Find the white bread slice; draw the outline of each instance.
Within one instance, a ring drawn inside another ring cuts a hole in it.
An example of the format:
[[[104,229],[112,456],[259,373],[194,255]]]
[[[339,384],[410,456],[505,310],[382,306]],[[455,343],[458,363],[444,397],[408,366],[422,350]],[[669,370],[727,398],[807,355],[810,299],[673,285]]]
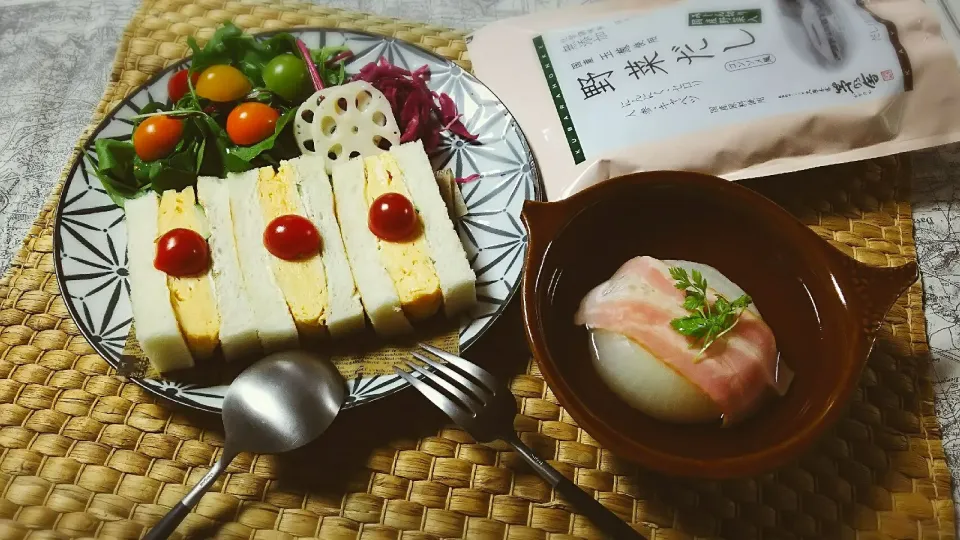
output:
[[[272,273],[268,252],[263,244],[263,233],[265,228],[257,192],[258,171],[254,169],[243,173],[230,173],[225,181],[228,189],[240,266],[253,309],[260,341],[266,353],[299,347],[299,338],[295,324],[285,301],[284,296]]]
[[[158,196],[152,190],[139,197],[125,202],[128,245],[128,266],[130,286],[130,296],[135,324],[136,337],[142,349],[155,368],[161,373],[194,367],[194,361],[179,327],[172,305],[167,284],[167,275],[153,266],[158,236]]]
[[[307,217],[313,222],[319,231],[322,241],[321,258],[326,271],[328,307],[326,325],[332,337],[336,338],[362,329],[365,325],[364,311],[349,263],[335,212],[334,200],[329,178],[325,171],[325,159],[321,156],[305,155],[285,162],[293,167],[297,174],[297,184],[300,190]]]
[[[220,344],[220,319],[212,276],[209,268],[205,268],[199,275],[177,276],[168,275],[167,281],[171,302],[182,334],[196,362],[200,362],[211,357]],[[179,191],[173,189],[167,190],[160,194],[158,214],[158,232],[161,236],[174,229],[181,228],[191,230],[205,239],[210,234],[206,219],[197,203],[194,188],[189,186]],[[204,242],[204,249],[210,250]]]
[[[302,346],[317,343],[328,335],[325,322],[328,312],[328,296],[326,274],[319,250],[315,255],[296,260],[287,260],[271,254],[267,255],[271,272],[283,295],[285,302],[297,328]],[[258,169],[257,200],[263,222],[268,224],[285,215],[296,215],[308,221],[297,183],[297,170],[286,161],[275,171],[270,165]]]
[[[432,259],[439,279],[444,302],[444,310],[448,317],[472,308],[476,301],[475,275],[467,259],[462,245],[448,214],[448,209],[441,195],[435,175],[421,141],[417,140],[393,147],[390,151],[403,173],[406,185],[412,197],[412,202],[418,211],[424,227],[424,232]]]
[[[395,286],[382,264],[376,238],[368,227],[368,209],[364,194],[365,190],[365,176],[363,158],[359,157],[336,165],[333,169],[333,187],[337,216],[350,265],[367,315],[378,334],[389,336],[413,331],[403,312]]]
[[[197,184],[198,199],[205,212],[210,232],[208,243],[211,253],[213,282],[221,320],[220,327],[221,348],[227,361],[258,356],[261,350],[254,314],[241,269],[235,236],[228,189],[224,180],[211,177],[199,177]]]

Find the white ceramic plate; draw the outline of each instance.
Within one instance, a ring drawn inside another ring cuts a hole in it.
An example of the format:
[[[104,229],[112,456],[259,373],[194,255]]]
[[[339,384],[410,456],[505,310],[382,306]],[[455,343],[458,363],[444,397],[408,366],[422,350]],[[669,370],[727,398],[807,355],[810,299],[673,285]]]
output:
[[[471,144],[447,133],[431,157],[435,169],[451,168],[459,178],[478,173],[482,178],[461,188],[470,213],[456,226],[477,277],[478,306],[460,321],[460,350],[468,348],[498,318],[519,286],[527,239],[519,217],[524,199],[540,199],[543,193],[532,154],[513,116],[490,90],[456,64],[403,41],[365,33],[327,29],[299,29],[288,31],[304,40],[309,47],[345,44],[356,54],[347,69],[353,74],[361,67],[384,56],[391,63],[412,70],[427,63],[431,69],[430,89],[447,93],[454,99],[469,131],[479,135],[479,144]],[[68,309],[88,342],[114,367],[121,368],[121,354],[132,322],[126,252],[126,226],[122,210],[113,204],[91,169],[96,138],[130,139],[134,115],[150,101],[167,102],[167,82],[174,72],[189,65],[187,60],[163,71],[134,92],[104,119],[73,166],[61,193],[55,226],[55,258],[57,278]],[[190,408],[219,413],[228,380],[212,385],[133,377],[133,381],[153,393]],[[350,392],[348,408],[401,390],[407,384],[396,375],[364,376],[348,381]]]

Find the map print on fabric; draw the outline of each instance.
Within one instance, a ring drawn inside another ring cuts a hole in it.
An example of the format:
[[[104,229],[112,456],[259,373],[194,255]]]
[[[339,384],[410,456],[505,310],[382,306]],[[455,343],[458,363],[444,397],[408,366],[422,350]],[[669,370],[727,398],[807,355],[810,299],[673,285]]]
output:
[[[934,372],[936,409],[941,425],[944,448],[953,479],[954,501],[960,499],[960,399],[960,144],[935,150],[915,153],[913,157],[913,206],[917,255],[922,275],[925,297],[925,312]]]
[[[34,2],[8,2],[0,0],[0,106],[5,112],[0,118],[0,264],[0,272],[4,272],[17,251],[50,191],[58,180],[74,146],[91,117],[104,92],[118,43],[137,3],[129,0],[77,0]]]

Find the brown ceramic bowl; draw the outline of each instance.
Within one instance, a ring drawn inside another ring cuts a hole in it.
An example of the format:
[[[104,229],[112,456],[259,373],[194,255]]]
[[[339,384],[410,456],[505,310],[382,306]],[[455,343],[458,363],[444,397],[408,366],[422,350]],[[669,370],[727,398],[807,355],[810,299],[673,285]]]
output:
[[[530,237],[521,297],[528,339],[545,378],[574,419],[604,446],[648,468],[674,475],[717,479],[759,474],[786,463],[811,445],[824,430],[836,420],[855,387],[885,312],[917,277],[917,264],[884,269],[865,266],[841,253],[770,200],[740,185],[710,176],[679,172],[648,172],[613,179],[558,202],[545,203],[527,202],[522,215]],[[587,330],[572,323],[579,302],[590,289],[609,278],[622,263],[637,255],[696,261],[714,266],[748,292],[774,332],[783,359],[797,374],[786,396],[768,401],[755,416],[726,429],[717,425],[677,425],[654,420],[621,401],[602,382],[589,359]]]

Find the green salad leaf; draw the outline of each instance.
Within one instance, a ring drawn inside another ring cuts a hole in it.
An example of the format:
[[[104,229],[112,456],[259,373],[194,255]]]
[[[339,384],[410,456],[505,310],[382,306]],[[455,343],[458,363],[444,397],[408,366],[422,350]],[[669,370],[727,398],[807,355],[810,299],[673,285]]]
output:
[[[326,46],[318,50],[312,50],[311,55],[319,74],[327,86],[337,86],[343,84],[346,79],[345,63],[341,61],[330,66],[331,61],[339,54],[351,51],[347,46]]]
[[[115,204],[123,208],[125,200],[136,196],[146,184],[140,182],[133,173],[136,156],[132,143],[113,139],[97,139],[95,143],[96,162],[87,157],[88,163],[103,185],[105,190]]]
[[[146,115],[165,111],[166,109],[164,104],[159,102],[154,101],[150,101],[144,106],[140,110],[139,115]],[[134,124],[139,126],[139,121]]]
[[[156,192],[161,193],[169,188],[179,190],[194,184],[198,175],[194,169],[195,156],[192,149],[184,152],[175,153],[167,158],[146,162],[137,157],[134,161],[134,174],[145,183],[149,184]]]
[[[290,33],[280,33],[262,41],[257,40],[232,23],[228,22],[217,30],[208,42],[201,48],[192,36],[188,38],[188,45],[193,52],[193,59],[190,68],[191,72],[201,72],[208,67],[220,64],[229,64],[237,68],[250,80],[254,87],[262,87],[264,83],[262,73],[264,66],[276,56],[286,53],[297,53],[296,40]]]
[[[230,172],[243,172],[253,168],[250,162],[235,155],[230,151],[238,147],[232,143],[224,128],[211,116],[205,115],[197,119],[203,122],[203,128],[207,136],[208,145],[212,144],[212,148],[208,149],[202,164],[200,174],[221,177]]]

